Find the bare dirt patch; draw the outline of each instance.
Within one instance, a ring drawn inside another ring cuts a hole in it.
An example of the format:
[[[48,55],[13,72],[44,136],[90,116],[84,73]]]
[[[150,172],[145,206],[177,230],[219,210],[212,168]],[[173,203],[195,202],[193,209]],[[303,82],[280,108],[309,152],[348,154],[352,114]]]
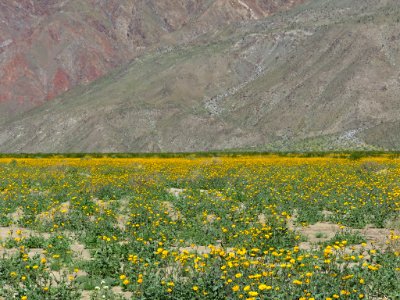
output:
[[[390,234],[390,230],[383,228],[375,228],[372,226],[366,226],[365,228],[360,230],[355,230],[361,233],[369,242],[375,243],[381,246],[385,245],[386,242]]]
[[[133,295],[133,292],[123,291],[121,287],[117,286],[114,287],[112,287],[111,290],[116,296],[122,297],[122,299],[132,299]],[[83,291],[81,296],[80,299],[81,300],[90,300],[93,293],[93,291]]]
[[[126,299],[132,299],[133,293],[131,292],[125,291],[124,292],[120,286],[116,286],[111,289],[114,293],[123,297]]]
[[[189,247],[183,247],[179,248],[179,250],[182,254],[184,252],[193,253],[197,253],[202,255],[203,254],[208,254],[212,251],[211,250],[208,246],[201,246],[195,245],[197,246]]]
[[[0,251],[0,258],[10,258],[10,257],[15,255],[21,252],[20,251],[19,249],[11,248],[12,249],[1,248]]]
[[[295,227],[292,220],[291,222],[289,219],[290,223],[288,226],[291,230],[293,230],[298,233],[307,238],[307,242],[301,242],[298,247],[302,250],[309,250],[313,248],[313,245],[330,240],[341,230],[339,225],[334,224],[325,222],[319,222],[309,226],[305,227]]]
[[[83,260],[89,260],[91,259],[91,255],[88,249],[86,249],[84,245],[77,243],[73,243],[70,247],[76,257]]]
[[[267,225],[266,224],[266,218],[265,214],[262,214],[258,215],[258,222],[263,226]]]
[[[14,226],[9,226],[5,227],[0,227],[0,240],[2,240],[12,237],[10,238],[15,238],[17,237],[22,238],[26,238],[30,236],[38,236],[42,237],[46,239],[50,237],[50,233],[40,233],[36,231],[30,229]]]
[[[111,203],[111,201],[109,201],[101,200],[96,198],[92,200],[94,201],[93,202],[102,209],[107,209]]]
[[[94,292],[90,291],[85,291],[87,290],[83,291],[82,292],[80,299],[83,300],[90,300],[91,296],[91,294]]]
[[[117,225],[119,229],[124,230],[126,229],[126,226],[130,218],[129,216],[123,214],[119,214],[117,217]]]
[[[45,250],[41,248],[31,248],[30,250],[29,248],[28,256],[31,258],[35,257],[34,256],[38,255],[42,258],[46,257],[45,256]]]
[[[54,217],[58,214],[66,214],[70,211],[70,207],[71,205],[69,201],[67,201],[56,206],[47,211],[41,213],[36,216],[36,221],[45,221],[49,222],[54,219]]]
[[[331,240],[334,236],[342,230],[342,229],[339,225],[327,222],[320,222],[304,227],[296,227],[293,220],[288,221],[288,227],[298,233],[307,238],[307,241],[299,244],[300,249],[305,250],[310,250],[314,245]],[[391,236],[396,235],[396,236],[400,235],[399,231],[382,228],[376,228],[370,225],[362,229],[353,229],[347,228],[349,233],[358,233],[367,239],[366,246],[363,247],[366,251],[374,248],[378,248],[384,250],[391,246],[398,247],[393,242],[389,242]],[[360,247],[357,245],[353,246],[354,247]]]
[[[68,280],[68,277],[71,276],[76,277],[85,276],[89,275],[84,271],[80,270],[77,272],[70,272],[66,269],[62,268],[64,269],[62,269],[58,271],[51,271],[50,273],[52,278],[53,284],[57,285],[58,284],[64,279],[64,280]]]
[[[214,214],[208,214],[206,218],[207,222],[210,224],[214,223],[214,222],[217,218],[218,217]]]
[[[326,222],[318,222],[314,224],[306,227],[301,227],[296,230],[298,232],[304,236],[306,236],[308,241],[311,243],[315,243],[327,241],[333,238],[337,232],[338,233],[341,230],[339,225]]]
[[[43,233],[39,232],[29,229],[13,226],[7,227],[0,227],[0,241],[5,240],[9,238],[17,238],[24,239],[30,237],[30,236],[39,237],[46,239],[50,238],[50,234],[45,232]],[[84,260],[90,260],[91,258],[89,250],[85,248],[85,246],[75,241],[71,246],[71,250],[77,258]],[[19,252],[19,249],[12,248],[10,249],[0,249],[0,257],[2,256],[9,257]],[[40,248],[30,248],[28,254],[30,258],[38,254],[44,257],[43,253],[44,249]]]
[[[175,188],[170,188],[169,190],[168,188],[168,193],[169,193],[174,196],[176,197],[180,197],[182,193],[183,193],[187,190],[183,189]]]
[[[184,219],[183,218],[180,212],[177,210],[176,209],[172,203],[168,201],[161,202],[165,208],[167,213],[172,220],[172,221],[176,221]]]
[[[187,189],[175,188],[170,188],[166,191],[170,194],[176,197],[181,197],[183,193],[184,193],[188,190]],[[208,190],[201,189],[199,190],[201,194],[210,194],[210,191]]]
[[[21,207],[18,207],[14,212],[7,215],[7,217],[8,217],[12,220],[14,224],[16,224],[24,217],[24,213]]]
[[[0,227],[0,241],[3,241],[9,238],[14,239],[16,238],[23,239],[27,238],[31,236],[42,237],[46,239],[50,237],[50,233],[40,233],[29,229],[13,226],[8,227]],[[11,248],[9,249],[0,247],[0,257],[8,258],[16,254],[20,253],[20,250],[16,248]],[[44,258],[44,249],[40,248],[30,248],[27,254],[32,259],[36,254]]]

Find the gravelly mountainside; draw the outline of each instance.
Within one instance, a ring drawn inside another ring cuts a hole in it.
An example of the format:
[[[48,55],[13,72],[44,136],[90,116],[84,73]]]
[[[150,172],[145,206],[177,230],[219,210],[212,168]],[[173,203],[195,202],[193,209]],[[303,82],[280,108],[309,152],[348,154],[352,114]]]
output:
[[[165,0],[161,1],[151,0],[37,0],[0,1],[0,117],[15,114],[41,104],[68,90],[77,85],[89,83],[106,74],[111,70],[146,52],[152,47],[163,47],[167,44],[193,40],[200,34],[233,22],[261,18],[278,10],[288,8],[301,1],[281,0],[277,1],[265,0],[213,0]],[[186,39],[176,40],[168,35],[183,28],[187,31]]]
[[[216,31],[211,30],[192,40],[192,29],[182,28],[169,34],[168,39],[182,40],[187,39],[188,43],[176,44],[146,52],[129,64],[86,86],[79,87],[46,104],[3,124],[0,128],[0,152],[94,152],[192,151],[240,148],[244,149],[291,150],[399,149],[400,104],[398,97],[400,90],[400,9],[395,0],[311,0],[288,11],[239,24],[233,23]]]

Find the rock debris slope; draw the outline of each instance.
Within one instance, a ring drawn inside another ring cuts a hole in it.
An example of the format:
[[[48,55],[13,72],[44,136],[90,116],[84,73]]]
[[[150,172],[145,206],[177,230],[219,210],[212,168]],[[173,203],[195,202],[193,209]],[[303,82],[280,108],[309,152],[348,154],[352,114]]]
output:
[[[214,0],[166,0],[162,1],[150,0],[68,0],[58,1],[54,0],[44,1],[21,0],[17,1],[8,0],[0,2],[0,116],[13,115],[41,104],[78,85],[90,83],[117,67],[144,53],[153,47],[164,47],[168,44],[194,39],[200,34],[234,22],[262,18],[278,10],[288,8],[300,1]],[[168,34],[184,28],[188,31],[185,39],[176,40]]]
[[[156,47],[149,48],[129,62],[88,85],[81,85],[47,103],[4,122],[0,129],[0,151],[11,152],[103,152],[192,151],[226,149],[294,150],[386,149],[398,149],[400,126],[400,75],[398,67],[400,63],[400,8],[394,0],[311,0],[287,10],[270,15],[277,7],[265,6],[272,1],[204,1],[204,7],[194,0],[192,5],[199,5],[199,12],[182,23],[164,22],[163,29],[169,34],[157,34],[154,38]],[[214,26],[209,20],[219,19],[224,15],[228,21]],[[159,9],[171,18],[171,11]],[[280,1],[285,5],[293,5],[291,1]],[[235,15],[227,13],[231,7]]]

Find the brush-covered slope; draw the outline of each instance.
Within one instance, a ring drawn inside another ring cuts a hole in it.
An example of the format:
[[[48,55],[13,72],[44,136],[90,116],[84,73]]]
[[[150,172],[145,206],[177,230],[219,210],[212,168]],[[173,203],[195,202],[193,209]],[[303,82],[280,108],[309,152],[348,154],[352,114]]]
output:
[[[12,152],[119,151],[194,151],[216,149],[248,148],[290,150],[325,150],[354,148],[392,148],[400,146],[395,143],[400,114],[399,90],[400,38],[400,9],[395,0],[361,0],[312,0],[289,11],[243,25],[233,24],[216,32],[208,32],[190,43],[150,52],[138,58],[128,65],[89,85],[76,88],[53,101],[2,125],[0,129],[0,151]],[[184,29],[173,33],[174,38],[187,36]]]
[[[0,1],[0,118],[15,114],[41,104],[70,89],[77,85],[89,83],[104,75],[117,66],[124,64],[154,47],[164,47],[168,44],[187,42],[194,39],[200,34],[233,22],[260,18],[279,10],[288,8],[303,0],[280,0],[276,1],[266,0],[162,0],[46,0],[23,0],[13,1]],[[184,28],[186,33],[185,38],[176,40],[169,34]]]

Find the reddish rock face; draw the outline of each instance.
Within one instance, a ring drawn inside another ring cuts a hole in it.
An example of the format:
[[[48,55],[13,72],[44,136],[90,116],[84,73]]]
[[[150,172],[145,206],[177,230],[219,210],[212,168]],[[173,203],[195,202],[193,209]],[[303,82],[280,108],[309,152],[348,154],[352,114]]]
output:
[[[197,33],[213,29],[220,25],[242,20],[262,18],[280,9],[286,9],[304,0],[216,0],[212,2],[205,0],[166,0],[162,1],[154,0],[68,0],[64,1],[52,0],[0,1],[0,94],[1,110],[6,110],[9,106],[13,111],[0,112],[0,114],[23,111],[55,97],[78,84],[87,84],[105,74],[117,66],[127,62],[161,40],[165,36],[186,26],[194,26]]]
[[[64,92],[68,90],[71,84],[70,78],[69,77],[65,70],[58,68],[55,75],[54,74],[53,83],[53,92],[48,95],[49,99],[61,92]]]

